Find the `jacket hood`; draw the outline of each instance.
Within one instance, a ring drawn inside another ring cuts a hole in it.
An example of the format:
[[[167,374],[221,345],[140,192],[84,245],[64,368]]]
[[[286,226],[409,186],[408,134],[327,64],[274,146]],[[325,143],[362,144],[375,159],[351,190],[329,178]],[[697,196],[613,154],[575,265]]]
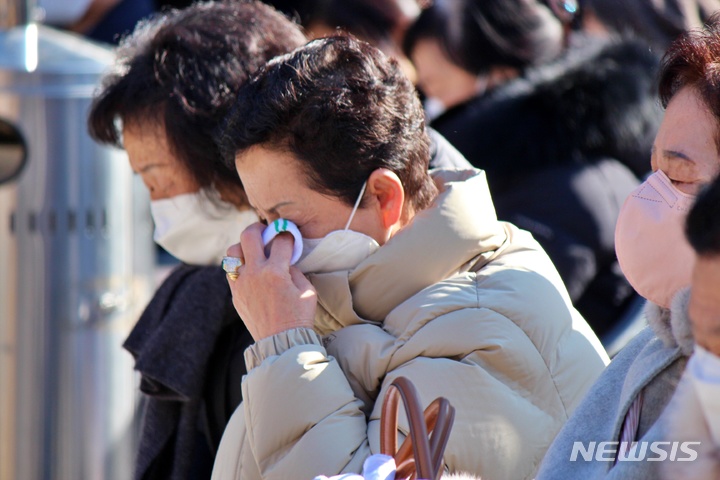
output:
[[[450,110],[431,124],[452,143],[476,166],[487,170],[494,194],[499,174],[516,175],[520,169],[534,169],[571,162],[584,162],[602,158],[614,158],[625,164],[640,178],[649,170],[649,153],[662,117],[662,110],[657,99],[656,74],[660,59],[643,43],[633,39],[587,42],[569,49],[566,54],[555,62],[526,71],[523,76],[467,103]]]
[[[322,334],[353,324],[382,322],[391,310],[423,289],[455,274],[475,267],[480,260],[496,251],[505,242],[507,235],[501,223],[497,220],[484,172],[479,170],[436,170],[431,173],[441,192],[430,207],[416,214],[409,224],[396,233],[390,240],[353,270],[307,275],[318,292],[319,313],[316,317],[316,329]]]

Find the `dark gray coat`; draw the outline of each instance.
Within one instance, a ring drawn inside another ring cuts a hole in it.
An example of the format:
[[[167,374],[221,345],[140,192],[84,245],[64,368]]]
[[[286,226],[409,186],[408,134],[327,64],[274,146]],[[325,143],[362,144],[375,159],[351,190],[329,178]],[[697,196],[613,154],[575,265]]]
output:
[[[614,232],[618,214],[623,201],[650,169],[650,150],[662,116],[657,97],[655,76],[658,60],[643,43],[628,41],[583,45],[571,49],[556,62],[529,70],[523,76],[498,87],[483,95],[451,109],[433,121],[431,126],[443,135],[476,167],[485,170],[498,217],[531,232],[551,258],[568,289],[573,303],[601,338],[621,316],[636,297],[619,268],[615,257]]]
[[[144,393],[141,431],[136,463],[135,478],[139,480],[209,478],[216,450],[225,425],[241,400],[239,381],[245,371],[243,350],[254,341],[232,306],[231,298],[224,271],[219,267],[202,267],[181,265],[172,272],[156,293],[123,346],[135,357],[135,368],[141,375],[140,389]]]

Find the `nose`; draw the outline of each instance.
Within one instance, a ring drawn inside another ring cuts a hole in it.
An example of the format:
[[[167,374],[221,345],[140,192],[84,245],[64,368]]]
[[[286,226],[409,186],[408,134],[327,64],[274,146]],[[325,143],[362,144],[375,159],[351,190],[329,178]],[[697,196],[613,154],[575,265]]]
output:
[[[660,169],[665,173],[667,173],[666,167],[665,169],[661,166],[662,159],[657,158],[659,157],[653,152],[654,153],[651,156],[651,169],[653,173]]]

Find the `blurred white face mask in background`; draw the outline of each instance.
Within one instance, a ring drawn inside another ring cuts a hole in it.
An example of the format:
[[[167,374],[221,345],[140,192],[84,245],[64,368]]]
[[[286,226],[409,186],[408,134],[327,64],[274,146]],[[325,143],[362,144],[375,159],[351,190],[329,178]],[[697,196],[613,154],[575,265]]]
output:
[[[196,265],[219,265],[229,246],[239,242],[241,232],[251,224],[258,221],[256,213],[250,209],[241,211],[231,204],[220,199],[217,194],[211,199],[207,192],[202,190],[194,193],[178,195],[167,199],[155,200],[151,202],[151,212],[155,225],[154,240],[169,253],[184,263]]]
[[[426,119],[427,123],[432,121],[444,113],[446,110],[445,104],[439,98],[433,97],[427,97],[423,104]]]

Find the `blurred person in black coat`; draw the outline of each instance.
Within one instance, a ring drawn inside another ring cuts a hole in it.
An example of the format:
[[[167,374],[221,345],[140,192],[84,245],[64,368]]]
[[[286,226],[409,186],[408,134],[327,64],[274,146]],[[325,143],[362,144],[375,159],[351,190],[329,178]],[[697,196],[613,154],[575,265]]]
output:
[[[675,38],[685,31],[702,27],[714,13],[720,10],[720,0],[584,0],[581,5],[579,23],[584,30],[601,35],[611,35],[632,36],[644,39],[654,51],[661,55]]]
[[[602,339],[636,297],[616,263],[614,245],[614,227],[622,202],[647,172],[652,141],[662,117],[657,98],[654,76],[659,60],[643,42],[630,40],[587,41],[566,36],[575,3],[510,0],[445,0],[424,11],[405,37],[404,49],[416,66],[432,125],[475,165],[486,170],[498,216],[532,232],[553,260],[567,286],[573,302]]]

